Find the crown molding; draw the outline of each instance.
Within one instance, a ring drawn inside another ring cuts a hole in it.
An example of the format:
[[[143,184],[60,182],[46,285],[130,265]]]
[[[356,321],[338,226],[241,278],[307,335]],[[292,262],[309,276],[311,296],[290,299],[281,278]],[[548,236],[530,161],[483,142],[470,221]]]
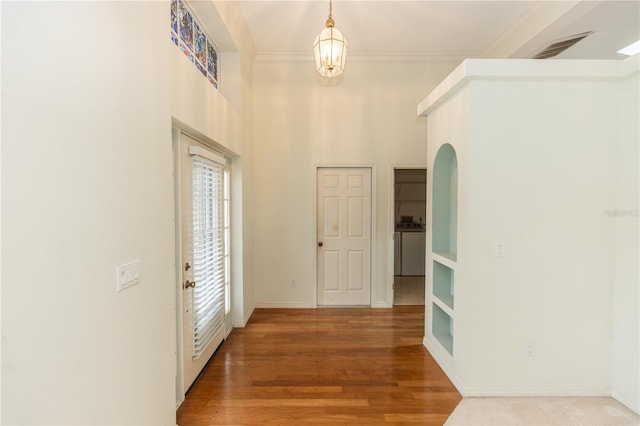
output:
[[[347,63],[352,62],[409,62],[413,63],[420,62],[454,62],[458,63],[468,58],[467,56],[455,55],[433,55],[411,54],[386,54],[348,54]],[[313,62],[314,59],[312,54],[278,53],[257,53],[255,57],[255,62]]]

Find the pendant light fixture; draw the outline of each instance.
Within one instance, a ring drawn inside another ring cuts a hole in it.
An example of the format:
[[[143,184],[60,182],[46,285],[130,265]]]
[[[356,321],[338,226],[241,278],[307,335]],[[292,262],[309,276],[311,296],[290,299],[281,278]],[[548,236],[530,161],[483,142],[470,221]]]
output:
[[[341,32],[334,26],[334,21],[332,17],[332,0],[329,0],[329,15],[326,21],[326,26],[318,36],[313,45],[316,71],[323,77],[334,77],[338,76],[344,72],[346,61],[347,43]]]

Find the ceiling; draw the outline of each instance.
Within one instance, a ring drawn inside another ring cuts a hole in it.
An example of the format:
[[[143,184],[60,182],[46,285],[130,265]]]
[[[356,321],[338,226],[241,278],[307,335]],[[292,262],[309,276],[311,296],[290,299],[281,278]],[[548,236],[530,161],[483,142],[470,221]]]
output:
[[[640,0],[616,1],[508,1],[356,0],[334,0],[333,5],[333,16],[336,28],[341,30],[348,42],[349,58],[370,57],[431,60],[459,60],[470,57],[530,58],[558,39],[589,31],[593,33],[561,54],[557,58],[580,59],[621,59],[627,57],[615,52],[640,38]],[[249,28],[258,56],[310,56],[314,39],[324,26],[329,12],[329,1],[309,0],[234,0]]]

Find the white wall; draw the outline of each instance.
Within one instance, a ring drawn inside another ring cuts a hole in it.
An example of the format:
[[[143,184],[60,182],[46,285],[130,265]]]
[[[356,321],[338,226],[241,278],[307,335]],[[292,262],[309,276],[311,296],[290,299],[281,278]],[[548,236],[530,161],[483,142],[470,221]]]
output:
[[[231,207],[232,247],[232,324],[237,327],[244,326],[254,309],[251,261],[253,257],[251,208],[252,202],[251,180],[253,157],[250,147],[252,96],[252,69],[254,50],[248,33],[237,13],[237,9],[234,4],[227,2],[215,3],[198,4],[198,11],[210,20],[219,23],[218,27],[208,29],[211,36],[228,37],[227,48],[234,50],[222,53],[220,61],[220,91],[216,90],[196,69],[176,46],[172,46],[169,53],[170,70],[171,116],[175,126],[224,153],[231,161],[231,177],[232,203]]]
[[[254,197],[255,191],[254,184],[255,154],[251,146],[252,138],[253,112],[253,56],[249,57],[243,55],[241,63],[242,80],[242,94],[243,104],[247,107],[242,111],[243,127],[243,137],[246,143],[250,148],[245,150],[245,156],[236,162],[237,167],[241,167],[242,177],[242,209],[240,218],[232,225],[235,233],[241,225],[242,233],[242,266],[242,294],[236,296],[235,300],[242,300],[242,306],[237,310],[243,314],[239,319],[234,318],[234,326],[244,326],[249,319],[255,307],[255,272],[253,267],[255,248],[253,243],[254,235],[254,220],[255,214]],[[235,262],[240,257],[236,253]]]
[[[0,171],[0,332],[2,329],[2,317],[1,313],[2,299],[2,290],[1,292],[2,284],[2,237],[2,225],[1,227],[2,219],[2,174]],[[2,379],[2,368],[0,367],[0,425],[2,422],[2,385],[1,387]],[[2,9],[0,6],[0,44],[2,41]],[[2,345],[1,332],[0,335],[0,366],[2,365]],[[2,138],[0,133],[0,164],[2,164],[1,161],[2,156],[1,154]],[[2,103],[0,99],[0,129],[1,125]],[[2,72],[0,66],[0,81],[2,77]],[[1,43],[0,45],[0,53],[1,51]]]
[[[172,162],[167,60],[169,41],[167,4],[135,2],[14,2],[2,2],[2,354],[2,424],[170,424],[175,422],[175,348],[173,206]],[[118,294],[115,289],[115,266],[138,258],[141,262],[141,283]]]
[[[227,92],[234,106],[209,84],[169,39],[169,2],[2,2],[2,371],[2,424],[175,424],[176,388],[176,306],[173,161],[171,126],[178,124],[233,156],[234,190],[234,291],[238,292],[234,309],[234,323],[243,325],[253,309],[252,274],[243,257],[252,258],[251,237],[242,223],[251,200],[251,156],[247,149],[250,133],[252,50],[230,6],[224,5],[219,22],[233,21],[230,39],[236,43],[236,67],[229,67]],[[136,259],[142,262],[142,282],[118,294],[115,290],[115,266]]]
[[[225,50],[220,55],[220,90],[215,89],[197,70],[181,51],[175,45],[170,49],[169,56],[171,75],[170,87],[171,101],[171,118],[173,125],[223,153],[230,160],[231,184],[231,313],[226,319],[226,331],[230,332],[232,327],[244,327],[254,308],[251,264],[252,254],[250,220],[245,220],[251,205],[252,193],[251,189],[252,157],[249,147],[251,118],[251,76],[253,56],[253,46],[247,31],[240,23],[235,5],[227,3],[198,3],[198,13],[207,17],[207,23],[216,22],[215,26],[206,28],[211,36],[225,38]],[[178,352],[178,401],[182,402],[184,395],[181,372],[182,355]],[[177,290],[178,306],[182,306],[182,289]],[[180,343],[182,326],[179,318],[178,331]]]
[[[331,86],[319,83],[310,61],[270,62],[256,60],[254,68],[253,150],[255,161],[254,175],[255,201],[254,209],[255,249],[256,306],[310,307],[313,303],[315,288],[315,167],[319,165],[349,165],[376,166],[373,177],[375,190],[372,288],[372,305],[377,306],[391,306],[389,287],[392,279],[392,246],[390,238],[393,232],[392,179],[392,165],[426,165],[425,120],[415,118],[415,107],[421,96],[437,84],[456,64],[446,63],[421,63],[349,62],[341,84]],[[296,279],[296,288],[291,288],[290,281]]]
[[[614,250],[613,311],[612,380],[612,395],[617,399],[636,411],[640,413],[640,352],[639,348],[640,334],[640,275],[638,270],[639,248],[639,237],[638,216],[640,187],[639,182],[639,151],[640,131],[638,119],[640,115],[638,97],[640,91],[638,74],[620,83],[618,90],[621,101],[617,109],[619,138],[615,154],[615,185],[616,189],[615,202],[604,212],[608,220],[614,222],[616,243]]]
[[[466,282],[459,284],[469,288],[464,319],[474,324],[466,333],[468,364],[465,386],[469,392],[606,395],[610,384],[611,294],[614,237],[611,221],[603,217],[603,210],[612,202],[614,150],[606,143],[616,122],[615,110],[608,107],[617,100],[610,94],[614,83],[563,79],[538,80],[532,81],[474,81],[470,90],[472,98],[468,162],[458,168],[467,167],[468,231],[464,252],[459,255],[468,265]],[[495,244],[498,240],[504,244],[505,257],[495,257]],[[525,358],[525,344],[533,342],[535,355]]]
[[[457,149],[459,177],[458,255],[455,276],[454,358],[450,358],[429,335],[425,341],[465,396],[538,395],[612,395],[637,411],[638,401],[638,136],[638,65],[612,61],[469,61],[458,68],[418,107],[429,116],[429,158],[431,162],[439,146],[449,142]],[[608,212],[617,209],[632,214],[613,218]],[[496,242],[504,245],[504,257],[495,256]],[[533,356],[527,356],[525,349],[529,341],[533,346]],[[426,329],[430,329],[429,309]]]

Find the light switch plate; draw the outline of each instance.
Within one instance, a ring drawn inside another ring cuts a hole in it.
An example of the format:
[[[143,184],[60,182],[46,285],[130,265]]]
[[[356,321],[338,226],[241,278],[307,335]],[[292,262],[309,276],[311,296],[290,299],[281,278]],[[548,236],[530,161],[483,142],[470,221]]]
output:
[[[117,291],[121,291],[136,284],[140,283],[141,273],[141,267],[139,259],[131,262],[120,265],[116,268],[116,282],[117,286],[116,287]]]

